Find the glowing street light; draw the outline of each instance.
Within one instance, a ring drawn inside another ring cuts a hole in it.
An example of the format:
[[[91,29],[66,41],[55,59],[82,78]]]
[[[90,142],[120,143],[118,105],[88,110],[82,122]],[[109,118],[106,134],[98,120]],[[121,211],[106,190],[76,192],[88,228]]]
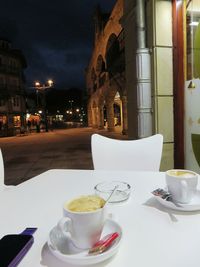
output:
[[[44,101],[43,105],[44,113],[44,117],[46,132],[48,132],[48,126],[47,117],[46,102],[46,97],[45,90],[52,87],[53,85],[53,80],[49,79],[46,83],[47,84],[44,84],[40,85],[42,84],[38,81],[37,81],[33,84],[35,85],[34,88],[36,89],[37,95],[37,107],[39,106],[38,103],[39,105],[38,100],[38,95],[39,91],[43,91],[44,93]]]
[[[39,82],[35,82],[35,87],[40,87],[40,83]]]
[[[51,79],[47,81],[47,82],[50,88],[51,87],[53,86],[53,81]]]
[[[35,84],[35,88],[40,90],[49,88],[53,86],[53,80],[49,79],[46,84],[41,85],[39,81],[36,81]]]

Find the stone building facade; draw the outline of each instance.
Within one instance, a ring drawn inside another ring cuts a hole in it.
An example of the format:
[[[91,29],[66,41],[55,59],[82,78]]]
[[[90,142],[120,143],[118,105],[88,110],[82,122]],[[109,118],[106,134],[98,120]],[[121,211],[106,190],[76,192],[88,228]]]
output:
[[[200,93],[200,4],[199,0],[187,0],[183,1],[171,0],[117,0],[111,14],[107,18],[99,11],[95,15],[96,31],[95,44],[87,71],[86,80],[89,96],[88,112],[89,116],[89,125],[94,127],[103,128],[104,110],[106,106],[106,116],[108,130],[115,131],[115,104],[117,98],[120,112],[121,128],[122,132],[127,134],[129,139],[136,139],[146,137],[160,132],[164,138],[163,152],[161,164],[161,170],[166,170],[172,168],[185,168],[200,172],[200,114],[199,109]],[[110,40],[113,33],[116,37],[119,49]],[[121,60],[119,65],[114,62],[119,60],[121,55]],[[100,82],[104,74],[104,83]],[[110,53],[111,43],[114,45]]]
[[[26,62],[24,57],[20,50],[13,49],[10,41],[4,39],[0,39],[0,136],[5,136],[14,135],[17,129],[18,129],[24,125],[25,121],[26,106],[25,101],[25,81],[23,73],[24,68],[26,68]]]
[[[119,130],[125,135],[127,132],[127,99],[125,85],[125,63],[124,40],[124,32],[120,23],[120,20],[123,14],[123,0],[118,0],[115,5],[111,13],[112,14],[103,14],[99,6],[94,16],[95,30],[94,47],[90,61],[86,71],[86,84],[89,96],[88,109],[88,125],[95,128],[101,129],[105,127],[110,131]]]

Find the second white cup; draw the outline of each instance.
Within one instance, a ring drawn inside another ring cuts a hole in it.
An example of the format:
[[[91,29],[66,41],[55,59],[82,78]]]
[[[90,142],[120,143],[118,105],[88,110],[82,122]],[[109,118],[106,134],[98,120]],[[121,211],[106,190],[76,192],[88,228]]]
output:
[[[168,188],[169,193],[171,193],[174,200],[174,201],[185,204],[189,203],[192,199],[196,193],[198,181],[198,174],[194,172],[189,170],[177,169],[174,169],[166,171],[166,177],[165,175],[166,180],[166,184]]]

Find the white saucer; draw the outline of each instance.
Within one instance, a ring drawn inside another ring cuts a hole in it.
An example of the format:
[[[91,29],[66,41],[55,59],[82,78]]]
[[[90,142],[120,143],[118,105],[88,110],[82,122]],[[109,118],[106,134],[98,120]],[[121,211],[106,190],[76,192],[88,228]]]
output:
[[[117,252],[121,242],[122,236],[122,230],[119,224],[114,221],[110,219],[108,219],[105,224],[102,235],[102,237],[110,233],[117,232],[119,233],[119,237],[115,240],[112,246],[106,251],[101,254],[95,255],[88,255],[88,250],[81,250],[73,246],[71,239],[65,236],[58,230],[56,226],[51,230],[49,235],[48,244],[50,251],[59,259],[65,262],[73,264],[82,265],[88,265],[98,263],[103,261],[111,257]]]
[[[186,204],[178,203],[176,204],[170,201],[165,200],[158,196],[154,196],[162,205],[166,207],[174,210],[185,211],[196,211],[200,210],[200,192],[198,189],[195,195],[191,201],[190,203]]]

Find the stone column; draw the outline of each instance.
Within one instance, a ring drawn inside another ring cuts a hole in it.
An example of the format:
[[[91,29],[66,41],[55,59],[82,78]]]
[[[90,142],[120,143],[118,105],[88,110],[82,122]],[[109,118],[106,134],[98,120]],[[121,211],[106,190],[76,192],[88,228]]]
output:
[[[92,129],[94,127],[95,121],[94,109],[95,110],[92,106],[91,113],[92,117],[91,122]]]
[[[138,137],[143,138],[152,135],[152,115],[151,108],[152,110],[151,101],[151,59],[149,50],[146,46],[146,38],[145,5],[145,0],[137,0],[136,11],[137,9],[136,16],[137,38],[136,62],[137,84],[137,94],[138,122]]]
[[[151,76],[150,61],[150,57],[149,50],[147,49],[138,49],[136,53],[136,57],[137,79],[137,97],[138,119],[138,136],[139,138],[143,138],[152,135],[152,116],[151,95]]]
[[[98,107],[94,107],[96,108],[93,108],[94,112],[94,121],[93,126],[94,128],[98,128],[98,116],[99,110],[98,112]]]
[[[108,131],[114,131],[114,111],[113,104],[114,104],[113,100],[108,100],[110,101],[107,101],[106,105],[107,115]]]
[[[103,110],[103,106],[100,106],[98,109],[98,129],[103,129],[104,127],[104,117]]]
[[[91,106],[88,106],[88,126],[91,127],[92,127],[92,110]]]
[[[122,134],[125,135],[126,135],[128,131],[128,127],[127,114],[127,96],[123,96],[121,97],[122,103]]]

